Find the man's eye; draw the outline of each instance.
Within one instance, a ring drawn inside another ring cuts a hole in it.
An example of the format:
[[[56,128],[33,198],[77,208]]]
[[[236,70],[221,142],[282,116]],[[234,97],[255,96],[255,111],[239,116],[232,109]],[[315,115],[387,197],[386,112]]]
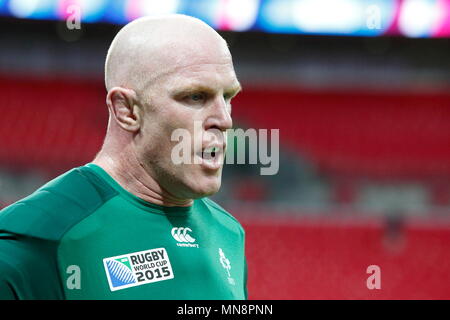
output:
[[[194,93],[196,94],[191,94],[189,97],[189,99],[196,102],[201,101],[205,99],[205,95],[201,93]]]

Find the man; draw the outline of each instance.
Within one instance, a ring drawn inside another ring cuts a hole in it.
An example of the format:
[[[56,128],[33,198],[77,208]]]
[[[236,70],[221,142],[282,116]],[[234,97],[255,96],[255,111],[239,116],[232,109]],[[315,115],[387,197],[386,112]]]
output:
[[[246,265],[244,253],[244,231],[238,222],[222,208],[206,197],[219,191],[225,146],[225,131],[232,127],[230,100],[241,90],[226,42],[211,28],[197,19],[180,14],[156,18],[141,18],[125,26],[113,40],[106,59],[105,78],[110,116],[104,145],[92,163],[72,170],[48,183],[31,195],[0,212],[0,298],[8,299],[246,299]],[[194,161],[174,162],[174,149],[180,142],[172,137],[177,128],[189,133],[192,139],[189,157]],[[199,123],[202,130],[194,130]]]

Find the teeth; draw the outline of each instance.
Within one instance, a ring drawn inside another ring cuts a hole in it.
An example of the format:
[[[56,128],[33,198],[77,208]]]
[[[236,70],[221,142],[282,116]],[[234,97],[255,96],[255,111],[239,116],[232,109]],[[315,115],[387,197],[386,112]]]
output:
[[[219,148],[217,147],[207,147],[203,152],[203,158],[207,159],[211,159],[215,157],[217,152],[219,151]]]
[[[210,153],[217,152],[218,148],[216,147],[209,147],[205,149],[204,152],[205,153]]]

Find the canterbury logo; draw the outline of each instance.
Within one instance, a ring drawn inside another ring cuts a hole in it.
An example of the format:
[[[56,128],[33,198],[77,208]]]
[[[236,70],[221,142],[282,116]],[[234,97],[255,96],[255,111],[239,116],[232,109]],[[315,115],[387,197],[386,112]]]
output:
[[[188,234],[188,232],[192,232],[192,229],[183,227],[174,227],[176,228],[172,228],[171,235],[172,233],[173,238],[179,242],[190,243],[196,242],[195,241],[196,239],[192,237]]]

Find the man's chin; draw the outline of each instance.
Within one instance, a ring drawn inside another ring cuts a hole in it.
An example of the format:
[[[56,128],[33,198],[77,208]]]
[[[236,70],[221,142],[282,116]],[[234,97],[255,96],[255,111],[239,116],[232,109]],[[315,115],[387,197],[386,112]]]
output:
[[[195,182],[195,185],[191,186],[190,190],[192,194],[191,198],[193,199],[197,199],[214,195],[215,194],[220,190],[221,183],[220,179],[217,181],[205,181],[203,184],[201,180]]]
[[[193,199],[198,199],[211,196],[215,194],[219,191],[220,188],[214,188],[216,189],[202,190],[197,190],[193,193],[192,198]]]

